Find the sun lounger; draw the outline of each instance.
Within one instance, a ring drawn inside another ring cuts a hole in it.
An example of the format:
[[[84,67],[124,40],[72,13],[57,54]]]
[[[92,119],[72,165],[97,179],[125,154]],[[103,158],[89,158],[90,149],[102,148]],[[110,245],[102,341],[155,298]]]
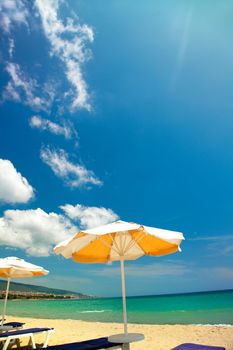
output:
[[[22,327],[25,323],[19,322],[4,322],[4,324],[2,325],[7,326],[12,326],[10,327],[14,328]]]
[[[36,347],[35,342],[34,335],[40,333],[46,333],[45,342],[44,340],[43,348],[47,347],[48,342],[51,332],[53,332],[53,328],[31,328],[29,329],[17,330],[4,333],[0,334],[0,342],[3,342],[3,346],[2,350],[7,350],[9,345],[12,341],[19,340],[23,338],[29,338],[29,342],[34,350]]]
[[[118,349],[123,349],[123,344],[113,343],[109,342],[107,337],[103,337],[105,338],[100,338],[84,341],[59,345],[49,346],[48,346],[46,350],[100,350],[109,349],[113,350]]]
[[[0,333],[3,332],[9,331],[12,330],[17,330],[22,328],[25,323],[19,322],[6,322],[2,325],[0,325]]]
[[[191,343],[183,343],[185,344],[181,344],[171,350],[225,350],[225,348],[224,347],[212,346],[199,344]]]

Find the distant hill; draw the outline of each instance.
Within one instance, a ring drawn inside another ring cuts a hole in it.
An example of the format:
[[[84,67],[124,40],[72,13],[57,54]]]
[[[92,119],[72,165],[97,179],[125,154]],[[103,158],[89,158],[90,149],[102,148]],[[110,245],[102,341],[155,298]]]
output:
[[[20,283],[15,282],[11,282],[10,287],[10,292],[31,293],[39,293],[51,295],[59,295],[68,296],[68,295],[72,296],[76,298],[90,298],[90,296],[80,293],[60,289],[50,288],[42,286]],[[3,293],[6,289],[6,280],[0,280],[0,292],[3,291]]]

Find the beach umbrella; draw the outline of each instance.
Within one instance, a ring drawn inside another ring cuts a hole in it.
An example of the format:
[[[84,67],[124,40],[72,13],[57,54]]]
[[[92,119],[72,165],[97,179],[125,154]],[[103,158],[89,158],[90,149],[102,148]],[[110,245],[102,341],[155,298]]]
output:
[[[170,231],[122,221],[116,221],[116,222],[95,228],[78,232],[74,237],[59,244],[54,248],[55,254],[61,254],[66,258],[72,258],[74,262],[83,263],[105,263],[119,260],[121,268],[122,292],[124,327],[124,334],[128,335],[127,326],[126,297],[125,282],[124,260],[136,260],[144,255],[155,256],[161,256],[173,253],[181,249],[179,247],[184,238],[182,233],[178,232]]]
[[[7,280],[7,285],[4,303],[2,317],[2,326],[5,318],[7,302],[11,278],[21,278],[39,276],[43,275],[47,275],[49,272],[41,267],[27,262],[22,259],[15,257],[9,257],[5,258],[1,258],[0,261],[0,277],[2,278],[6,278]]]

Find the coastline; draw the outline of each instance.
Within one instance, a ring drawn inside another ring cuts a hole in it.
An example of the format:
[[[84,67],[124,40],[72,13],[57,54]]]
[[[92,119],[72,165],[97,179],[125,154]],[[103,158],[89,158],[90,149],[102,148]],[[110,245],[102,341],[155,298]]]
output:
[[[151,350],[168,350],[182,343],[190,342],[208,345],[222,346],[229,350],[233,350],[233,335],[232,326],[226,325],[165,325],[129,324],[129,332],[143,333],[145,336],[145,340],[131,345],[131,350],[138,350],[142,349]],[[7,317],[7,321],[20,321],[25,322],[25,328],[38,327],[52,327],[56,330],[51,336],[49,343],[49,345],[53,345],[65,343],[74,342],[116,334],[122,332],[123,328],[122,324],[116,323],[107,323],[75,320],[65,319],[67,320],[14,317],[11,316]],[[43,341],[43,337],[39,335],[36,337],[36,341],[39,345]],[[27,344],[27,340],[22,344]]]
[[[195,324],[212,324],[233,325],[233,309],[232,305],[233,295],[233,291],[227,292],[202,293],[198,295],[166,296],[159,297],[155,296],[127,298],[128,322],[135,324],[149,324],[153,325],[166,324],[188,324],[186,325]],[[9,315],[20,316],[25,318],[34,316],[43,319],[67,319],[88,321],[95,322],[122,323],[122,302],[121,298],[103,298],[101,299],[60,299],[38,300],[34,299],[28,300],[11,300],[8,302],[7,309]],[[0,306],[3,307],[2,302],[0,302]]]

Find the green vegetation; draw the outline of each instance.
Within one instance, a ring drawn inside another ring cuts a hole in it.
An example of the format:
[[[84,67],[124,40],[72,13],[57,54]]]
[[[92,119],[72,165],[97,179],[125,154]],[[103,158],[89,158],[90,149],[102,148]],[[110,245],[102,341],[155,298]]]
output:
[[[11,281],[10,287],[10,291],[8,297],[8,299],[61,299],[66,299],[75,298],[79,299],[90,298],[90,296],[80,293],[64,290],[51,288],[40,286],[35,285],[12,282]],[[6,282],[5,280],[0,280],[0,299],[5,298]]]

